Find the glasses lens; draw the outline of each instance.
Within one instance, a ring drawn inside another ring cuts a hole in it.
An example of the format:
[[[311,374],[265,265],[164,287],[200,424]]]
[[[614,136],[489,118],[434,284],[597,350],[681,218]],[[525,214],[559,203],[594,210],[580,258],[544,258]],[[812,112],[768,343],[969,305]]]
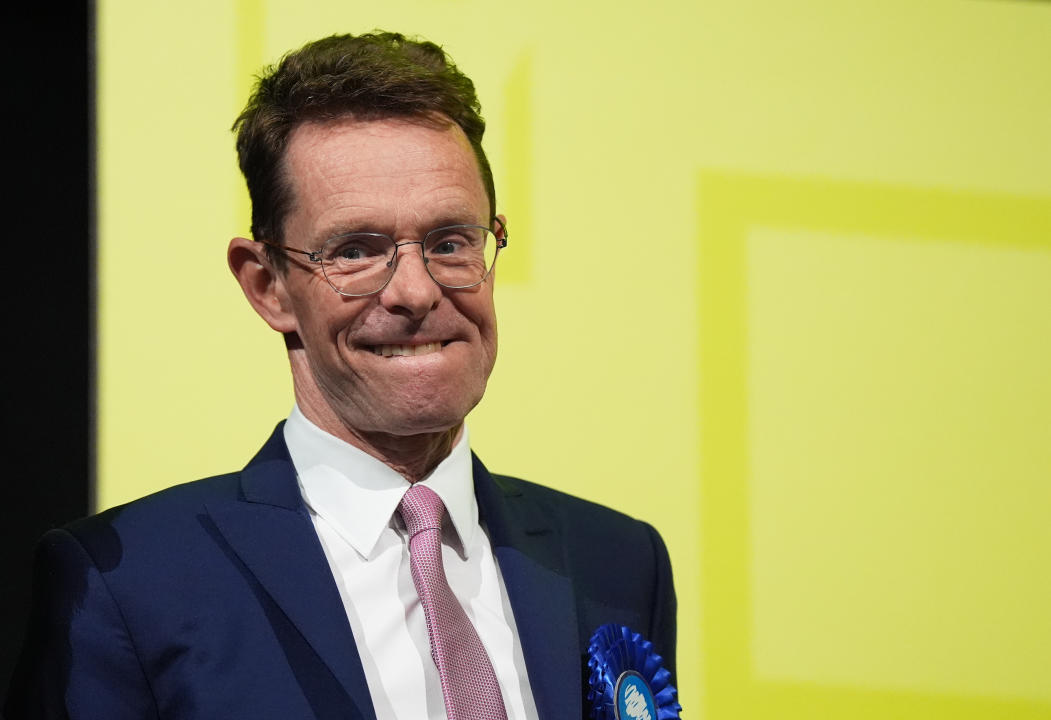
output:
[[[479,226],[468,226],[462,225],[440,228],[429,233],[425,238],[424,249],[428,269],[435,280],[441,285],[452,288],[469,287],[481,283],[487,276],[494,265],[499,242],[489,229]]]
[[[322,252],[322,267],[327,279],[337,291],[350,295],[365,295],[379,290],[388,280],[392,268],[391,261],[395,243],[385,235],[366,233],[355,233],[334,237],[327,241]]]

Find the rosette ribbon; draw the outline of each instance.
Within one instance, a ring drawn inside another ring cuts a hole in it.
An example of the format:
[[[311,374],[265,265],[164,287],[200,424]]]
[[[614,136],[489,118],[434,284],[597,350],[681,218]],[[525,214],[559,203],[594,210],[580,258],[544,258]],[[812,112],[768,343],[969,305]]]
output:
[[[664,666],[661,656],[655,652],[652,643],[627,627],[610,623],[599,627],[591,637],[588,648],[588,667],[590,671],[588,700],[591,704],[591,717],[595,720],[618,720],[618,699],[616,695],[618,683],[626,674],[642,680],[648,687],[651,693],[656,712],[652,720],[677,720],[680,716],[681,707],[676,698],[677,690],[670,684],[671,674]]]

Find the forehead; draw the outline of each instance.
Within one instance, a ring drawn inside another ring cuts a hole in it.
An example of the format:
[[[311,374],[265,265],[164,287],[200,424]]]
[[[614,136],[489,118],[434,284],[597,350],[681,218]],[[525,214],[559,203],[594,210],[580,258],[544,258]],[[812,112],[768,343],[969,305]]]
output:
[[[285,173],[292,201],[287,221],[301,232],[319,232],[323,226],[360,222],[400,226],[414,216],[424,223],[430,215],[453,215],[471,222],[488,221],[488,202],[476,157],[463,131],[456,124],[424,119],[401,119],[361,120],[346,118],[332,121],[303,123],[292,132],[285,155]]]

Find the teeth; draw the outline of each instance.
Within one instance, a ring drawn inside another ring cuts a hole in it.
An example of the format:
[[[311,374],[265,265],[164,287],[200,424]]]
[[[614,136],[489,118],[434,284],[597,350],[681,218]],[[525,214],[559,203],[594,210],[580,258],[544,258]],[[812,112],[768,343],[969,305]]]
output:
[[[384,357],[399,356],[417,356],[437,352],[441,349],[441,344],[436,342],[417,345],[383,345],[373,346],[372,351],[376,354]]]

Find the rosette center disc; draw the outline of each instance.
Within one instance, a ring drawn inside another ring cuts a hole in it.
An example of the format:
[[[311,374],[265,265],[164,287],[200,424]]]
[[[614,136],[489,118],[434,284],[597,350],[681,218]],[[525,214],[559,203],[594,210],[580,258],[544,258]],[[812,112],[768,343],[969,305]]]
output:
[[[647,682],[638,672],[630,670],[622,673],[616,681],[615,695],[615,714],[617,720],[657,720],[657,709],[655,700]]]

